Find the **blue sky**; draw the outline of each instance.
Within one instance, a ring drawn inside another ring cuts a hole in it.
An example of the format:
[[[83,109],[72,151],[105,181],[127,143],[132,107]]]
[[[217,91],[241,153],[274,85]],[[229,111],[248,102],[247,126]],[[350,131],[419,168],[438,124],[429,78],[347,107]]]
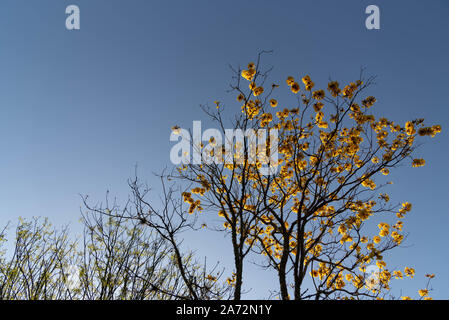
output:
[[[42,0],[38,1],[4,0],[0,3],[0,164],[0,212],[2,224],[19,217],[48,216],[57,224],[72,222],[76,226],[81,201],[78,194],[88,194],[95,199],[102,199],[107,189],[123,199],[128,193],[126,179],[132,176],[137,162],[141,176],[151,182],[151,173],[169,166],[170,127],[175,124],[189,128],[194,120],[206,120],[198,106],[218,100],[232,106],[235,98],[226,93],[231,75],[228,64],[245,66],[261,50],[274,50],[264,61],[268,67],[273,65],[272,80],[280,82],[288,75],[310,74],[317,84],[323,84],[331,77],[344,83],[357,78],[361,67],[365,67],[367,74],[378,76],[377,85],[369,92],[378,98],[376,113],[398,121],[424,117],[429,124],[442,124],[443,132],[432,140],[428,139],[417,153],[426,159],[427,165],[419,169],[403,167],[393,174],[395,184],[388,189],[392,199],[398,202],[411,201],[414,209],[404,222],[410,234],[405,245],[387,260],[393,265],[412,265],[418,272],[414,280],[400,283],[405,294],[416,295],[416,290],[424,285],[424,273],[436,273],[432,297],[449,298],[447,265],[449,261],[446,236],[449,224],[448,195],[448,101],[446,95],[449,82],[448,34],[449,28],[449,2],[444,0],[422,1],[220,1],[188,1]],[[188,240],[199,253],[219,258],[218,249],[223,249],[221,236],[206,246],[202,235]],[[79,5],[81,13],[81,30],[69,31],[65,28],[65,7],[71,4]],[[377,4],[381,11],[381,30],[367,30],[364,25],[366,5]],[[248,286],[263,292],[272,284],[264,283],[248,272]]]

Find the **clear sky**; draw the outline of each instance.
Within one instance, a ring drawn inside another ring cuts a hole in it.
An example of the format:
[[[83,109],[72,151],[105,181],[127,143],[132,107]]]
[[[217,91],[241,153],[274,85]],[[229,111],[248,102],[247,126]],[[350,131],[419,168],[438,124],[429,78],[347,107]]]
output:
[[[419,1],[354,0],[350,1],[227,1],[63,0],[1,0],[0,6],[0,224],[19,217],[47,216],[57,224],[71,222],[76,226],[81,200],[79,194],[89,194],[92,198],[101,200],[107,189],[123,200],[128,193],[126,179],[132,176],[137,162],[141,177],[151,182],[151,173],[169,166],[170,128],[174,123],[189,129],[193,120],[206,120],[198,106],[218,100],[236,108],[235,97],[226,93],[231,75],[228,64],[245,66],[262,49],[275,51],[264,60],[267,66],[273,65],[272,79],[282,83],[286,76],[310,74],[317,84],[324,84],[331,77],[344,83],[356,79],[362,66],[367,68],[365,73],[378,76],[377,85],[369,92],[377,98],[376,113],[398,121],[424,117],[429,124],[441,124],[444,131],[434,139],[428,139],[418,152],[428,163],[422,168],[401,167],[393,176],[395,183],[387,190],[395,202],[411,201],[413,209],[404,222],[410,234],[404,246],[386,259],[391,265],[410,265],[416,268],[415,280],[402,280],[405,294],[416,296],[416,290],[425,284],[424,273],[435,273],[433,298],[449,298],[449,255],[447,235],[449,225],[448,192],[449,109],[447,96],[449,85],[449,2],[445,0]],[[203,234],[189,240],[192,247],[214,259],[223,256],[220,236],[217,241],[204,243]],[[65,27],[65,8],[72,3],[78,5],[81,12],[81,30],[68,31]],[[381,30],[365,29],[365,8],[372,3],[378,5],[381,12]],[[248,286],[262,298],[271,284],[265,283],[255,273],[247,272]]]

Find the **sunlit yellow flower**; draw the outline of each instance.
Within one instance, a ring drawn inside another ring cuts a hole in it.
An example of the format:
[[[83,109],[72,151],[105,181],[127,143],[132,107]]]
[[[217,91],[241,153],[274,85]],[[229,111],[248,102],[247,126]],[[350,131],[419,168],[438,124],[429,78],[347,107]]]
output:
[[[419,295],[422,297],[424,297],[428,295],[428,290],[426,289],[422,289],[418,291]]]
[[[328,85],[328,91],[330,91],[332,96],[336,98],[341,91],[339,88],[339,83],[336,81],[330,81]]]
[[[367,108],[371,107],[376,101],[375,97],[371,96],[368,97],[362,101],[363,106],[365,106]]]
[[[311,79],[309,75],[306,75],[306,76],[302,78],[303,84],[304,82],[305,88],[308,92],[309,91],[314,87],[314,83]]]
[[[264,92],[264,88],[262,87],[256,87],[254,90],[254,96],[258,96]]]
[[[320,100],[324,98],[325,96],[324,90],[317,90],[312,93],[312,97],[317,100]]]
[[[416,132],[415,128],[413,123],[409,121],[410,122],[406,122],[405,127],[407,135],[414,135]]]
[[[421,158],[422,159],[413,159],[412,163],[412,167],[420,167],[425,165],[425,160]]]
[[[405,267],[404,270],[405,275],[411,277],[412,279],[415,274],[415,270],[413,268]]]
[[[248,70],[244,70],[241,72],[241,76],[245,79],[249,81],[251,81],[253,78],[256,72],[256,70],[254,69],[250,69]]]
[[[289,76],[290,77],[287,77],[286,81],[287,85],[291,86],[295,83],[295,79],[293,77]]]
[[[291,86],[291,91],[296,94],[297,93],[300,91],[300,88],[298,83],[294,82]]]

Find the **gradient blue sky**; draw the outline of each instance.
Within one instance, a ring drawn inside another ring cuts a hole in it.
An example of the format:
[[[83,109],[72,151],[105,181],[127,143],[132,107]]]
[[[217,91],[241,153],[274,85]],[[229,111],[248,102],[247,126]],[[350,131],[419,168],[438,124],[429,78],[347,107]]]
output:
[[[267,66],[273,65],[272,80],[282,82],[287,75],[310,74],[316,83],[323,84],[331,77],[344,82],[356,79],[362,66],[367,68],[367,74],[378,75],[377,85],[369,92],[378,98],[376,113],[396,121],[424,117],[429,124],[442,124],[443,132],[432,140],[428,139],[417,153],[426,159],[427,165],[419,169],[403,167],[393,174],[395,184],[387,190],[396,202],[411,201],[414,209],[405,220],[409,235],[405,246],[387,258],[391,265],[412,265],[418,271],[415,279],[400,282],[404,293],[416,296],[416,289],[425,285],[424,273],[436,273],[432,297],[449,298],[447,231],[449,226],[448,193],[448,135],[449,41],[449,2],[445,0],[421,1],[210,1],[200,0],[184,1],[42,0],[38,1],[2,0],[0,6],[0,210],[2,224],[19,217],[48,216],[57,224],[72,222],[75,230],[81,202],[79,194],[88,194],[95,199],[103,199],[106,188],[123,200],[128,193],[126,179],[132,176],[137,162],[141,176],[151,182],[151,172],[169,166],[170,127],[175,124],[188,128],[194,120],[205,120],[198,105],[220,100],[238,109],[234,97],[226,93],[231,75],[227,64],[246,65],[262,49],[275,51],[264,59]],[[189,239],[190,246],[213,260],[224,256],[221,236],[204,244],[205,234]],[[365,8],[370,4],[379,5],[381,12],[381,29],[368,31],[364,26]],[[65,29],[65,7],[71,4],[77,4],[81,11],[81,30],[69,31]],[[255,289],[246,297],[264,297],[272,283],[265,283],[254,273],[248,271],[248,286]]]

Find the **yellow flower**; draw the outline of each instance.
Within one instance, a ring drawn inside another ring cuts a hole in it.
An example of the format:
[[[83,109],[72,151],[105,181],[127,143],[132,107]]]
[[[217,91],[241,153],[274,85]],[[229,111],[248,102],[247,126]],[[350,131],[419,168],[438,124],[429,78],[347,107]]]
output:
[[[264,92],[264,91],[263,87],[256,87],[254,90],[254,96],[258,96]]]
[[[287,77],[286,81],[287,85],[291,86],[295,83],[295,79],[293,77],[289,76],[290,77]]]
[[[402,296],[401,299],[404,300],[413,300],[408,296]]]
[[[296,94],[297,93],[300,91],[300,88],[298,83],[294,82],[291,86],[291,91]]]
[[[218,213],[219,216],[222,217],[226,218],[228,216],[226,212],[224,210],[220,210]]]
[[[409,121],[410,122],[406,122],[405,127],[407,135],[410,135],[408,136],[415,134],[416,132],[415,128],[413,123]]]
[[[376,101],[375,97],[371,96],[368,97],[362,101],[362,104],[367,108],[371,107]]]
[[[426,289],[423,289],[419,290],[419,295],[422,297],[424,297],[428,295],[428,290]]]
[[[322,121],[318,123],[318,127],[321,128],[326,128],[328,127],[328,123],[324,121]]]
[[[305,85],[305,89],[308,91],[309,91],[314,87],[314,83],[311,79],[309,75],[306,75],[306,76],[302,78],[302,80]]]
[[[173,133],[177,135],[180,134],[181,130],[181,129],[180,127],[176,125],[177,126],[173,126],[171,129]]]
[[[271,99],[270,102],[271,107],[276,107],[278,104],[277,100],[273,99]]]
[[[339,83],[336,81],[330,81],[328,85],[328,91],[330,91],[332,96],[336,98],[341,91],[339,88]]]
[[[244,70],[241,72],[241,76],[245,79],[249,81],[251,81],[253,78],[256,72],[256,70],[255,69],[251,69],[249,70]]]
[[[402,230],[403,224],[403,222],[401,221],[399,221],[392,227],[399,230]]]
[[[430,136],[433,137],[437,134],[435,133],[440,133],[442,129],[441,130],[441,125],[434,125],[433,127],[432,125],[433,134]]]
[[[317,90],[312,93],[312,97],[317,100],[320,100],[324,98],[325,96],[324,90]]]
[[[303,77],[302,80],[304,84],[306,84],[311,81],[311,79],[309,75],[307,75]]]
[[[348,98],[352,98],[354,92],[357,88],[356,84],[354,83],[349,83],[351,84],[344,87],[342,92],[343,96]]]
[[[378,236],[374,236],[373,238],[373,242],[377,244],[381,241],[381,238]]]
[[[322,108],[324,106],[323,103],[319,102],[318,102],[313,105],[315,112],[319,112]]]
[[[412,207],[412,204],[408,202],[406,202],[402,204],[402,209],[407,212],[411,211]]]
[[[406,202],[402,204],[402,208],[400,208],[397,214],[396,214],[398,218],[403,218],[406,213],[410,211],[411,211],[412,205],[410,203]]]
[[[245,97],[244,96],[243,94],[239,94],[237,97],[237,101],[241,102],[242,101],[243,101]]]
[[[362,184],[362,186],[369,188],[372,190],[374,190],[376,187],[376,185],[374,181],[368,178],[365,178],[365,176],[362,176],[362,179],[364,179],[361,184]]]
[[[405,267],[404,270],[405,275],[411,277],[412,279],[415,274],[415,270],[413,268]]]
[[[421,128],[418,130],[418,134],[421,136],[433,136],[435,135],[434,131],[432,127],[423,127],[425,128]]]
[[[379,196],[379,198],[385,201],[385,202],[389,202],[390,200],[390,199],[389,195],[385,193],[386,194],[381,193]]]
[[[413,167],[420,167],[425,165],[425,160],[421,158],[419,159],[413,159],[412,166]]]
[[[401,243],[403,239],[403,235],[400,235],[397,231],[393,231],[391,234],[392,237],[394,242],[397,242],[395,243],[399,244]]]

